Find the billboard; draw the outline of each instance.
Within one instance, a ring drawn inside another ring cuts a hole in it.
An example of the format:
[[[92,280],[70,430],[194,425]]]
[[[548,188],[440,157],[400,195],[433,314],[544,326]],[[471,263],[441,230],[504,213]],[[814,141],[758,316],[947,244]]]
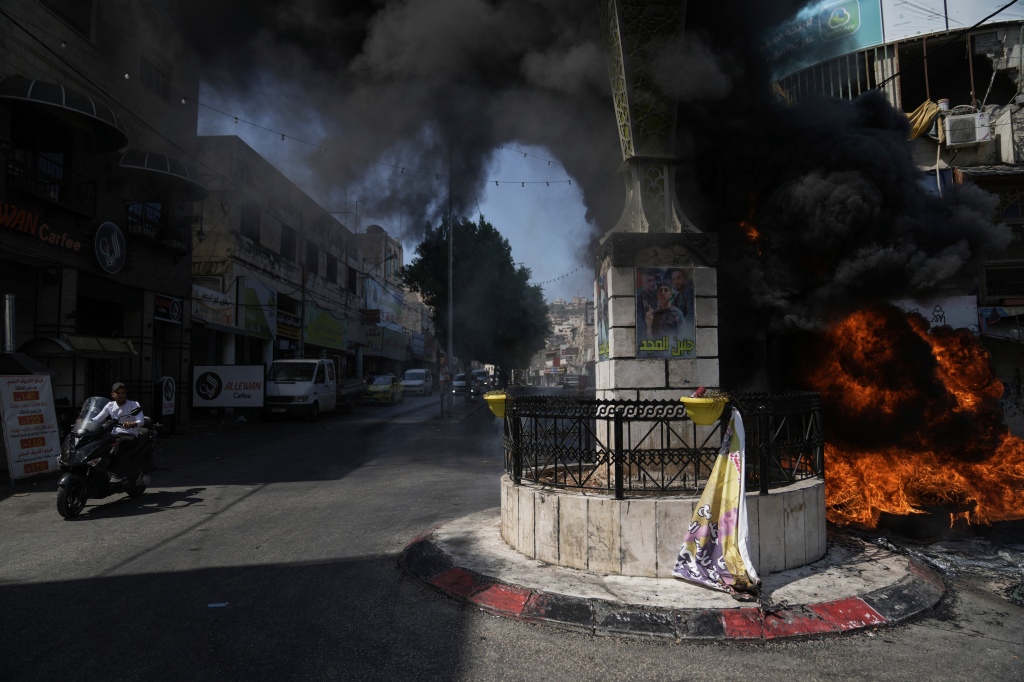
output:
[[[195,366],[193,372],[193,408],[244,407],[262,407],[264,403],[265,368],[261,365],[216,365],[212,366]]]

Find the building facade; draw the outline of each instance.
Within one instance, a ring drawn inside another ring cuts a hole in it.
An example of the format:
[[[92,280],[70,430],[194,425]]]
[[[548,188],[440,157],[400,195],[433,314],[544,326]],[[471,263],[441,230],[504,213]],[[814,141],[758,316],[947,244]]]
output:
[[[9,0],[0,9],[0,290],[14,297],[15,331],[7,346],[31,356],[50,367],[59,421],[65,424],[89,395],[108,395],[113,381],[124,381],[147,413],[170,424],[189,420],[188,386],[191,278],[189,258],[193,231],[199,227],[198,207],[208,191],[195,169],[198,61],[178,40],[180,33],[157,2],[68,0]],[[160,398],[169,379],[173,400]]]

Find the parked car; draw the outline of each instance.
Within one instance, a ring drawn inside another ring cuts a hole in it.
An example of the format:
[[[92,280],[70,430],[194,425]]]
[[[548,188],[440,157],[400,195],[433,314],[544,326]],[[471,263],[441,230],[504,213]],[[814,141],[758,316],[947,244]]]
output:
[[[586,375],[576,374],[567,374],[560,382],[563,388],[576,389],[580,389],[587,388],[588,377]]]
[[[397,377],[392,374],[384,374],[373,376],[367,388],[366,396],[366,400],[393,404],[404,400],[404,387]]]
[[[463,395],[466,393],[467,385],[467,378],[465,374],[460,373],[455,375],[452,381],[452,386],[451,390],[454,395]]]
[[[429,370],[423,369],[411,369],[406,371],[401,382],[404,388],[405,392],[413,394],[428,395],[432,393],[434,389],[432,376]]]

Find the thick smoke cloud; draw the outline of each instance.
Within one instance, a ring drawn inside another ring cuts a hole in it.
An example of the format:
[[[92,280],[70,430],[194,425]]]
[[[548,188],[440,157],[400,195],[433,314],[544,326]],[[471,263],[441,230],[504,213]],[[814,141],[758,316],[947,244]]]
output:
[[[548,148],[583,194],[589,220],[601,234],[619,218],[626,197],[616,171],[621,161],[596,0],[434,0],[339,2],[328,0],[179,0],[180,20],[201,57],[207,86],[226,97],[264,105],[328,151],[311,148],[306,164],[322,204],[342,205],[344,194],[363,197],[362,213],[393,218],[387,225],[403,225],[408,239],[447,209],[450,167],[452,205],[457,214],[474,215],[490,161],[501,145],[538,145]],[[911,296],[948,283],[989,250],[1006,246],[1007,229],[989,224],[993,198],[967,187],[940,200],[926,192],[906,147],[906,120],[873,92],[854,102],[815,101],[788,108],[772,95],[759,46],[767,29],[794,15],[800,4],[744,1],[723,10],[712,3],[688,3],[686,35],[656,48],[650,67],[661,88],[679,100],[678,183],[683,210],[701,230],[719,233],[724,278],[734,278],[738,300],[747,301],[775,327],[816,328],[834,310],[885,297]],[[761,237],[748,240],[745,226],[753,226]]]

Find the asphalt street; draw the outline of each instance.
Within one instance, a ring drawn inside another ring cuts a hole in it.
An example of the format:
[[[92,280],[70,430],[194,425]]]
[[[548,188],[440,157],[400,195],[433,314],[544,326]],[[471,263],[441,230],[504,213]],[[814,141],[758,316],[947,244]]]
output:
[[[315,425],[301,421],[197,423],[189,434],[161,438],[152,488],[137,500],[119,496],[91,501],[80,517],[66,522],[56,513],[56,477],[6,483],[0,494],[0,672],[4,680],[347,680],[352,679],[467,680],[672,680],[703,676],[797,680],[1024,680],[1024,609],[1012,598],[1024,566],[994,574],[951,559],[944,571],[948,594],[937,608],[911,623],[834,638],[748,644],[732,642],[680,643],[591,635],[501,618],[450,599],[402,570],[397,558],[410,541],[456,519],[497,506],[502,462],[501,423],[482,408],[458,423],[438,420],[438,398],[410,397],[402,405],[358,407],[352,415],[324,415]],[[950,552],[980,548],[995,557],[1021,539],[990,534],[955,538]]]

